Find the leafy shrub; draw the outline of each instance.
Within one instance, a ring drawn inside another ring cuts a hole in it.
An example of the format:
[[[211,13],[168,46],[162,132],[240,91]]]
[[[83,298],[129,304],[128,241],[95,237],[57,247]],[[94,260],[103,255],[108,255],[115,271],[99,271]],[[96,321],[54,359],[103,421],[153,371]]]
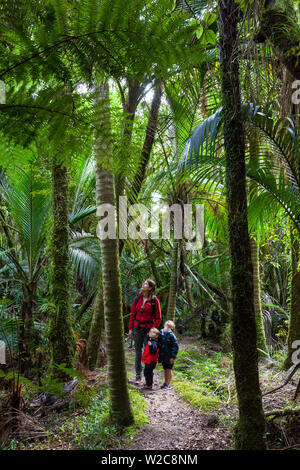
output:
[[[224,358],[223,353],[214,352],[212,357],[205,357],[197,348],[184,351],[179,351],[176,361],[174,383],[178,392],[190,403],[194,406],[203,410],[208,411],[220,406],[223,400],[227,400],[228,396],[227,384],[230,373],[230,358]]]
[[[78,418],[75,431],[74,426],[74,422],[70,421],[67,426],[70,430],[74,431],[74,442],[78,449],[93,450],[102,450],[109,446],[116,444],[122,435],[129,436],[133,436],[142,425],[148,422],[147,416],[145,414],[146,403],[144,399],[138,391],[133,389],[129,390],[131,403],[134,415],[135,424],[124,429],[111,421],[109,411],[109,403],[108,388],[104,386],[99,394],[91,400],[89,410],[87,414]]]

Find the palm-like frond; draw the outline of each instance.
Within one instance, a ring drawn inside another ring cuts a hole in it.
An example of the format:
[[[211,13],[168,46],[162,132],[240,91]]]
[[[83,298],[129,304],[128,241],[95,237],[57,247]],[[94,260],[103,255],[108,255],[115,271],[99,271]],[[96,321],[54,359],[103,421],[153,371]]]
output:
[[[91,234],[86,233],[72,232],[71,235],[71,241],[69,249],[71,260],[75,268],[91,293],[97,289],[97,282],[100,274],[101,264],[101,257],[99,239]]]
[[[35,176],[33,171],[22,171],[20,170],[15,173],[13,182],[7,181],[3,171],[0,176],[0,187],[1,195],[8,206],[15,225],[20,235],[26,251],[27,255],[28,264],[33,273],[37,266],[45,238],[46,234],[46,220],[49,212],[50,204],[50,196],[45,189],[45,183]]]
[[[252,104],[246,104],[242,107],[245,123],[251,138],[251,133],[253,129],[259,132],[261,139],[260,149],[256,156],[256,167],[248,158],[247,165],[247,176],[258,183],[276,202],[280,204],[300,231],[300,201],[299,190],[300,186],[299,173],[299,138],[291,119],[285,120],[277,118],[276,112],[263,112],[259,107]],[[214,114],[202,122],[196,129],[188,141],[182,157],[182,165],[199,166],[199,170],[195,170],[199,182],[206,187],[210,184],[216,189],[225,180],[225,162],[221,155],[223,142],[220,133],[222,125],[222,109],[220,108]],[[263,197],[260,190],[259,196],[261,200]],[[246,154],[250,157],[249,147]]]

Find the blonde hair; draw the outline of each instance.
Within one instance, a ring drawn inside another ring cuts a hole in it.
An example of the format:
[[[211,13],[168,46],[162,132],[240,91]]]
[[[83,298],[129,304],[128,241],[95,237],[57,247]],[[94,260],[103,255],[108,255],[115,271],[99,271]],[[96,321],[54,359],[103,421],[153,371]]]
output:
[[[158,329],[156,328],[151,328],[149,332],[149,334],[151,330],[153,332],[157,335],[155,336],[158,337],[160,333]]]
[[[172,320],[168,320],[165,322],[165,326],[166,324],[172,331],[175,330],[175,325],[173,321]]]

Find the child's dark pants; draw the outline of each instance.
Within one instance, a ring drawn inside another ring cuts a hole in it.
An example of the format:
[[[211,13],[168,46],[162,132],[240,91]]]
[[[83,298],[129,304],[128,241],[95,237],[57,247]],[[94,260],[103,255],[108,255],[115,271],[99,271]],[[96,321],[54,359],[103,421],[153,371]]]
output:
[[[148,386],[152,386],[153,384],[153,373],[156,366],[156,362],[152,361],[151,362],[150,364],[145,364],[144,370],[144,374],[147,387]]]

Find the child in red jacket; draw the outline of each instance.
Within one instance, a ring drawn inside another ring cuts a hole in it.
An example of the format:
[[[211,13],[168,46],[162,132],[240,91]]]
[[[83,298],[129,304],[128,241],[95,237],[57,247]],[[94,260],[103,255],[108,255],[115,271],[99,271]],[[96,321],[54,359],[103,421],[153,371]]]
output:
[[[142,361],[145,365],[144,370],[144,374],[146,383],[143,387],[143,389],[152,389],[153,382],[153,378],[154,370],[158,361],[159,349],[158,344],[159,330],[155,328],[151,328],[148,335],[147,341],[142,357]]]

